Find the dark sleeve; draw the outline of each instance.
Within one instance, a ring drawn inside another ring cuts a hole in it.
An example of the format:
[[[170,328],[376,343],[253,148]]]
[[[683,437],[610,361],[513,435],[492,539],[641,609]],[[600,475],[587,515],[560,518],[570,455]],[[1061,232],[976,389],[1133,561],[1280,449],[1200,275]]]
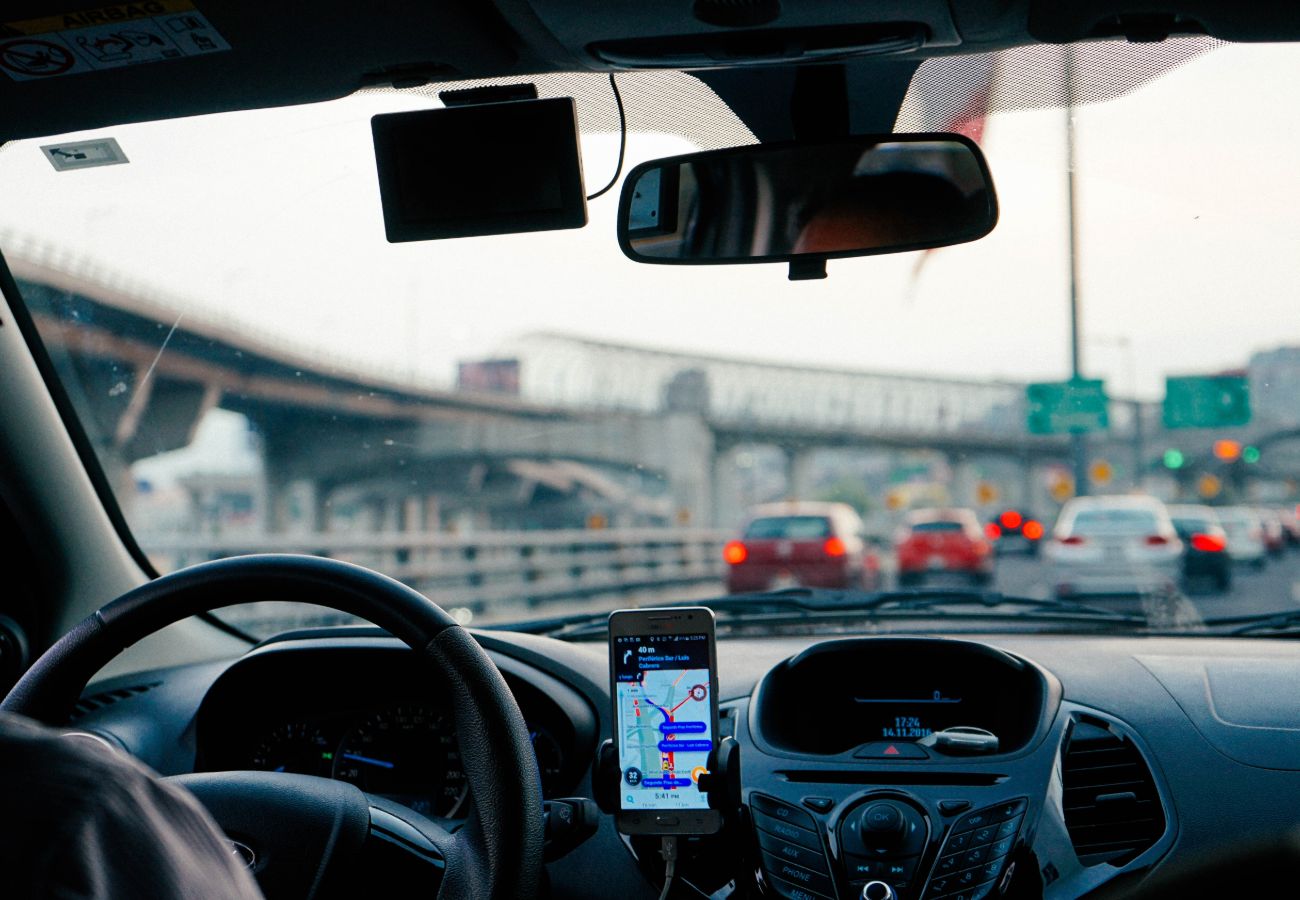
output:
[[[260,900],[261,895],[252,877],[201,806],[187,792],[166,783],[132,759],[84,740],[68,739],[10,716],[0,718],[0,796],[6,797],[6,823],[0,826],[0,868],[14,897],[103,900],[110,898],[203,898],[207,900]]]

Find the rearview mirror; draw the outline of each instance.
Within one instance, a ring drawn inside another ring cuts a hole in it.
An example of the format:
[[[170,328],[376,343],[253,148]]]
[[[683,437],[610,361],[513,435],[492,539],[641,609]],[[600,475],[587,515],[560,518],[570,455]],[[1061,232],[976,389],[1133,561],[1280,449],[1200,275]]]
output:
[[[997,204],[988,168],[976,144],[959,134],[858,135],[827,142],[745,146],[651,161],[632,169],[623,186],[619,215],[619,242],[624,253],[634,261],[664,264],[725,264],[790,261],[793,278],[799,262],[812,263],[812,277],[824,276],[824,259],[919,250],[975,240],[989,233],[997,221]]]

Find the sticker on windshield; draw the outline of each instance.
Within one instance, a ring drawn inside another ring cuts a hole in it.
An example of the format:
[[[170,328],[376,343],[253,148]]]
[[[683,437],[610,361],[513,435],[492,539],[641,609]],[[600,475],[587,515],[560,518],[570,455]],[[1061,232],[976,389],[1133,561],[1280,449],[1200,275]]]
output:
[[[18,82],[209,54],[232,48],[189,0],[146,0],[142,2],[102,7],[97,9],[0,24],[0,69]]]
[[[56,170],[61,171],[127,163],[129,161],[114,138],[105,138],[61,144],[41,146],[42,150]]]

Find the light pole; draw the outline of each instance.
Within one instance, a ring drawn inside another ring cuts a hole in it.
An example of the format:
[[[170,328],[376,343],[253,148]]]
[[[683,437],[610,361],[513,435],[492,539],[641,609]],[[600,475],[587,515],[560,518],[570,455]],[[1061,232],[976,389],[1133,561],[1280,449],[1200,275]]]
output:
[[[1082,379],[1082,370],[1078,278],[1078,240],[1075,172],[1075,135],[1074,126],[1073,45],[1067,45],[1064,50],[1064,76],[1066,128],[1067,207],[1068,229],[1071,371],[1071,382]],[[1088,443],[1086,433],[1074,430],[1071,434],[1071,453],[1076,496],[1086,496],[1089,492],[1087,464]]]

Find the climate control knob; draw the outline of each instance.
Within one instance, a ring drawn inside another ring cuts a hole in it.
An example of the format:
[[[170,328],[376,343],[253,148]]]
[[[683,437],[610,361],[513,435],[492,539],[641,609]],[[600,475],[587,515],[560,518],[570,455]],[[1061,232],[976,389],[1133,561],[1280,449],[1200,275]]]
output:
[[[879,847],[894,847],[903,843],[907,830],[907,817],[904,811],[898,804],[886,801],[879,801],[866,806],[860,815],[858,825],[861,838],[868,846]]]

